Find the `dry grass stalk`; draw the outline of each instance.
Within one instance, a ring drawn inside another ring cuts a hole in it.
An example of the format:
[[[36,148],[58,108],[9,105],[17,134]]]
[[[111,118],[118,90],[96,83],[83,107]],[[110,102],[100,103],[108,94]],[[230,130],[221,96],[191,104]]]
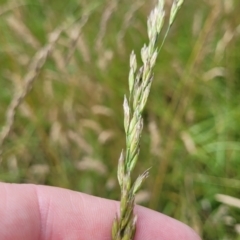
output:
[[[40,45],[39,41],[36,39],[29,29],[22,20],[20,16],[19,18],[16,13],[15,15],[12,14],[6,18],[6,21],[11,29],[13,30],[14,34],[16,34],[19,40],[20,39],[24,42],[30,47],[31,47],[36,50],[37,49],[39,49]]]
[[[135,13],[144,3],[144,1],[140,0],[141,1],[137,1],[132,4],[129,10],[130,11],[127,11],[124,17],[124,20],[120,30],[118,34],[117,35],[117,42],[119,50],[121,53],[123,50],[123,39],[135,14]]]
[[[100,28],[97,37],[96,36],[95,50],[100,53],[104,50],[102,45],[103,43],[103,39],[106,33],[107,27],[107,25],[110,19],[113,14],[117,9],[119,2],[118,0],[111,0],[111,1],[105,10],[102,16],[102,18],[100,24]]]
[[[7,137],[8,137],[13,126],[17,109],[30,91],[35,80],[41,71],[47,59],[52,52],[62,32],[67,30],[72,23],[66,22],[59,27],[54,30],[49,36],[49,40],[47,44],[37,52],[33,58],[29,68],[29,70],[23,79],[23,86],[21,90],[14,95],[10,104],[6,112],[6,120],[4,125],[0,133],[0,164],[2,160],[2,150],[3,144]],[[82,19],[81,24],[81,28],[83,27],[88,19],[88,13]]]
[[[90,14],[90,13],[83,15],[79,23],[75,25],[72,29],[71,35],[73,35],[70,37],[71,41],[68,54],[67,54],[65,62],[65,65],[67,65],[72,57],[76,49],[78,41],[81,35],[82,31],[82,29],[86,24],[89,18]]]
[[[23,80],[23,85],[22,90],[16,93],[13,98],[7,110],[6,115],[6,119],[5,124],[2,129],[0,133],[0,164],[2,160],[2,150],[3,144],[6,139],[9,135],[14,123],[16,112],[18,108],[27,95],[30,91],[34,82],[34,81],[39,74],[45,63],[48,57],[55,45],[60,36],[60,35],[64,29],[64,27],[59,27],[49,35],[49,43],[37,52],[33,58],[31,65],[30,65],[28,73],[25,76]]]
[[[164,0],[159,0],[157,6],[152,11],[147,21],[149,43],[141,48],[141,57],[143,64],[137,72],[137,65],[136,56],[134,52],[131,53],[130,60],[129,85],[129,98],[125,96],[123,105],[124,111],[124,126],[126,137],[126,151],[121,153],[118,165],[118,180],[121,190],[120,214],[114,220],[112,228],[112,240],[133,240],[136,228],[137,217],[133,212],[135,201],[135,195],[148,175],[148,169],[132,183],[131,174],[135,166],[138,159],[140,148],[140,141],[143,125],[142,113],[146,104],[150,90],[153,78],[153,69],[155,65],[156,59],[162,46],[159,49],[156,44],[163,25],[165,16],[164,5]],[[167,34],[175,19],[177,13],[183,3],[183,0],[175,0],[172,6],[168,25],[168,29],[163,40],[163,43],[165,41]]]
[[[2,16],[2,15],[14,10],[14,9],[24,6],[29,5],[23,1],[21,1],[19,0],[16,4],[16,1],[8,1],[5,5],[1,5],[0,12],[0,16]]]
[[[224,204],[235,207],[240,208],[240,199],[230,196],[222,194],[216,194],[215,197],[216,200]]]

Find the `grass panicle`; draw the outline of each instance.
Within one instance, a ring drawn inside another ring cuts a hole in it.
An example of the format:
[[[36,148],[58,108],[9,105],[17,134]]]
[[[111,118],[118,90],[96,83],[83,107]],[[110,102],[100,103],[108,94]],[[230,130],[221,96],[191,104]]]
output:
[[[164,0],[159,0],[157,6],[152,11],[148,19],[147,25],[149,42],[147,46],[145,43],[141,50],[141,59],[143,64],[137,71],[137,64],[135,52],[133,50],[130,56],[130,68],[128,80],[129,86],[129,97],[125,96],[123,105],[124,113],[124,126],[126,137],[126,152],[122,151],[118,163],[118,179],[121,191],[120,215],[115,218],[112,229],[112,240],[130,240],[134,238],[136,227],[137,217],[133,212],[135,201],[135,195],[140,188],[145,179],[148,177],[148,169],[142,174],[132,183],[131,174],[137,162],[140,150],[140,140],[143,127],[143,120],[142,113],[146,104],[149,94],[153,78],[153,69],[160,50],[157,46],[157,41],[163,26],[165,17],[164,4]],[[170,28],[178,11],[183,3],[183,1],[174,1],[171,11],[168,29]]]

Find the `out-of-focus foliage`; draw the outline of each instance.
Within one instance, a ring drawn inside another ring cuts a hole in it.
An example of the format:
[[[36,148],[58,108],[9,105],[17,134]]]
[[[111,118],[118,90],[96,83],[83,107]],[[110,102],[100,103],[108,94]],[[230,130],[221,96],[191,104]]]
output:
[[[2,1],[0,6],[0,127],[6,126],[5,114],[11,101],[25,86],[26,75],[31,72],[35,54],[40,54],[52,38],[56,29],[63,28],[58,40],[54,43],[38,74],[34,79],[32,89],[17,109],[12,129],[2,146],[2,162],[0,168],[0,180],[9,182],[46,184],[68,188],[107,198],[118,199],[120,194],[116,179],[117,160],[124,145],[123,115],[122,110],[123,95],[127,92],[127,82],[129,67],[129,56],[132,49],[138,53],[147,39],[146,18],[155,1],[98,0],[86,1],[69,0],[65,1],[42,0],[32,1]],[[191,1],[186,0],[162,50],[155,71],[155,77],[148,104],[144,113],[145,126],[142,138],[140,159],[135,175],[152,166],[149,178],[137,198],[140,203],[183,221],[192,227],[205,239],[238,239],[240,235],[240,209],[217,201],[215,194],[223,194],[239,198],[240,191],[240,93],[240,1],[234,0]],[[166,1],[166,11],[169,12],[170,1]]]

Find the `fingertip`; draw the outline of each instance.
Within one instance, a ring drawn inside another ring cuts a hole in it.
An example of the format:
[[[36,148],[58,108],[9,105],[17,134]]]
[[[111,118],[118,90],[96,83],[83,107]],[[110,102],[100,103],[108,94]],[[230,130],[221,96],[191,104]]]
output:
[[[135,211],[138,216],[137,230],[136,235],[136,239],[145,239],[154,240],[158,239],[165,240],[201,240],[199,236],[197,235],[195,231],[185,224],[179,221],[158,212],[154,211],[150,209],[139,206],[137,206]]]

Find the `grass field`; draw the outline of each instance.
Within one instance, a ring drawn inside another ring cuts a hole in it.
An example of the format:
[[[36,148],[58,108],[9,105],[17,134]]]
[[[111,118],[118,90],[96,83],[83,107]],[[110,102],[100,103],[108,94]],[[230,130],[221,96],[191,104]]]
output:
[[[129,55],[134,48],[140,63],[140,49],[147,40],[146,19],[155,1],[98,0],[84,1],[69,0],[65,1],[43,0],[29,1],[0,0],[0,132],[0,146],[1,152],[0,181],[43,184],[67,188],[107,198],[118,199],[120,195],[116,175],[118,158],[125,141],[122,104],[124,94],[128,92]],[[142,137],[140,159],[135,171],[136,176],[151,166],[150,175],[137,197],[139,204],[149,207],[182,221],[191,226],[205,240],[223,240],[240,239],[240,205],[237,201],[234,207],[228,196],[240,198],[240,25],[240,2],[236,0],[197,1],[185,0],[185,4],[179,13],[156,64],[154,82],[144,114],[145,124]],[[168,13],[172,1],[167,0],[166,9]]]

